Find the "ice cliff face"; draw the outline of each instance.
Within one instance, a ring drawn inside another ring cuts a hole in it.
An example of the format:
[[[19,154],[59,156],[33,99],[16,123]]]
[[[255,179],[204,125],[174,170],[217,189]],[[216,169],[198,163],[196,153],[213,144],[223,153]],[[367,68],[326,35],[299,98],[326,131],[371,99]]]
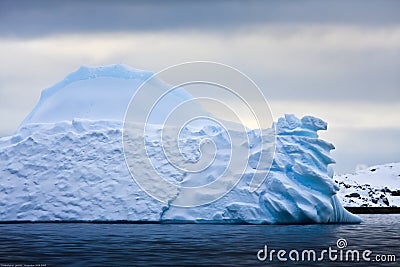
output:
[[[327,124],[319,119],[308,116],[299,119],[292,115],[287,115],[276,123],[277,134],[276,139],[276,152],[272,167],[266,179],[259,189],[252,194],[248,190],[251,175],[255,171],[251,166],[252,158],[259,154],[257,147],[251,151],[250,166],[240,182],[234,189],[221,199],[206,206],[201,206],[195,209],[189,209],[174,207],[170,207],[163,213],[163,219],[169,221],[213,221],[220,222],[273,223],[309,223],[360,222],[359,218],[347,212],[341,205],[336,195],[338,188],[332,179],[332,173],[327,166],[335,161],[329,156],[329,151],[334,148],[333,145],[322,140],[318,139],[317,130],[326,130]],[[256,132],[251,133],[257,136]]]
[[[14,135],[0,139],[0,221],[29,220],[33,221],[64,220],[119,220],[165,222],[253,223],[259,224],[290,223],[358,223],[360,219],[346,211],[339,202],[336,193],[338,189],[328,165],[334,162],[328,153],[334,146],[318,138],[317,131],[326,130],[327,124],[319,119],[309,116],[299,119],[292,115],[287,115],[275,124],[276,134],[275,156],[270,171],[263,169],[263,163],[257,165],[261,152],[259,142],[268,142],[268,138],[260,138],[269,131],[248,131],[250,147],[247,167],[243,173],[235,173],[240,179],[233,189],[212,203],[191,208],[178,207],[174,205],[175,195],[182,192],[173,192],[171,200],[166,204],[158,201],[146,194],[133,180],[125,162],[122,140],[122,117],[131,96],[147,74],[118,65],[100,68],[83,68],[43,94],[39,103]],[[229,141],[223,129],[210,124],[195,128],[185,128],[182,132],[183,151],[187,159],[196,159],[199,153],[198,146],[200,138],[212,136],[221,147],[210,172],[191,176],[169,165],[169,161],[161,155],[160,145],[155,134],[163,129],[154,124],[146,139],[148,155],[155,160],[156,167],[175,183],[187,186],[196,186],[210,182],[223,172],[230,153],[226,145]],[[268,175],[257,191],[250,192],[249,186],[254,175]],[[191,97],[183,93],[173,96],[173,101]],[[130,142],[136,143],[143,132],[137,131]],[[145,167],[138,171],[144,177],[150,174]],[[135,149],[124,152],[135,156]],[[121,90],[114,100],[114,90]],[[100,95],[91,97],[99,89]]]

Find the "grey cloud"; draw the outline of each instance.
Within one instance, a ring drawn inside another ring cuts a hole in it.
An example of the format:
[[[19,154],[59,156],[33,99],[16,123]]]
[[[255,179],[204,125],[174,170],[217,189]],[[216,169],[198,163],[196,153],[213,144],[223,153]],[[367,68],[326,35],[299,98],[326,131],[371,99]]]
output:
[[[389,129],[385,128],[377,129],[361,129],[351,128],[341,129],[329,129],[330,142],[334,140],[334,144],[336,148],[332,153],[332,156],[336,159],[337,163],[335,167],[335,173],[346,173],[354,171],[357,165],[362,164],[369,166],[383,164],[393,162],[399,162],[400,158],[400,148],[398,144],[398,138],[400,134],[400,129]]]
[[[270,24],[343,24],[366,25],[374,26],[399,24],[400,1],[319,1],[315,0],[301,1],[189,1],[75,1],[62,1],[40,0],[36,1],[22,0],[6,0],[0,2],[0,35],[23,38],[65,33],[151,31],[183,29],[213,31],[223,31],[251,25]]]
[[[400,98],[400,92],[399,88],[400,82],[400,77],[399,73],[400,67],[400,62],[390,59],[377,65],[367,63],[371,59],[368,56],[353,63],[363,64],[363,67],[357,68],[353,68],[351,65],[342,64],[342,73],[327,73],[317,74],[318,65],[304,73],[277,73],[277,74],[266,72],[262,74],[254,72],[258,76],[254,77],[263,88],[264,94],[273,100],[291,99],[306,100],[324,100],[337,101],[345,99],[349,100],[360,101],[397,102]],[[324,63],[329,64],[329,61],[320,60],[320,64]],[[351,57],[350,53],[343,53]]]

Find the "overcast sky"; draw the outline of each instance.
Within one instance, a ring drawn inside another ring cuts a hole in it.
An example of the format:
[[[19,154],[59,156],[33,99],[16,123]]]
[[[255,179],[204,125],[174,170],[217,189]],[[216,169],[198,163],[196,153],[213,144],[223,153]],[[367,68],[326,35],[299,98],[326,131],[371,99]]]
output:
[[[337,160],[336,172],[352,171],[359,164],[369,165],[400,161],[400,1],[160,1],[31,1],[0,1],[0,136],[12,134],[39,99],[41,90],[52,85],[83,65],[102,65],[123,63],[139,69],[158,71],[174,64],[196,60],[216,61],[233,66],[251,77],[261,88],[270,103],[275,118],[287,113],[293,113],[299,116],[310,115],[321,117],[329,123],[329,130],[321,136],[336,145],[334,156]]]

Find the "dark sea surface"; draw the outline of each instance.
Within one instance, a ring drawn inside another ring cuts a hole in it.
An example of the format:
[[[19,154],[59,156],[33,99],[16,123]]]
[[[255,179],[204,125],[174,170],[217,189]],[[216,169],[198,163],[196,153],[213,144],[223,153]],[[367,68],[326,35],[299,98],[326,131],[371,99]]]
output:
[[[307,266],[315,265],[324,266],[400,266],[400,215],[361,215],[364,221],[362,224],[350,225],[228,225],[193,224],[102,224],[80,223],[48,223],[0,224],[0,266],[163,266],[269,266],[286,265]],[[360,252],[360,262],[346,261],[331,261],[326,254],[321,261],[308,261],[307,254],[304,261],[291,261],[288,256],[291,250],[297,250],[300,254],[305,250],[314,250],[319,258],[321,251],[329,248],[336,249],[338,259],[341,251],[345,254],[347,250],[356,250]],[[267,244],[269,254],[271,250],[285,250],[288,261],[282,263],[274,253],[272,260],[258,261],[257,254]],[[395,254],[396,262],[384,263],[375,261],[376,254],[381,259]],[[371,250],[370,262],[363,261],[361,254],[365,250]],[[337,239],[345,239],[348,246],[341,249],[337,247]]]

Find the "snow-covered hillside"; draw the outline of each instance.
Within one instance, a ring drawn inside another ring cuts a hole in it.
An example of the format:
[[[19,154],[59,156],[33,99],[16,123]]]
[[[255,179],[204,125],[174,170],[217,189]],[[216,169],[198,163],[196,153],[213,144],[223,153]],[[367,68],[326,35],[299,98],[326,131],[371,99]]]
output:
[[[126,97],[134,93],[140,83],[141,72],[119,65],[97,68],[82,68],[67,77],[66,81],[46,90],[38,104],[14,135],[0,139],[0,221],[29,220],[119,220],[165,222],[252,223],[357,223],[360,219],[343,208],[336,194],[338,187],[332,178],[333,172],[329,164],[334,162],[329,153],[333,145],[318,138],[318,131],[327,129],[327,123],[315,117],[307,116],[300,119],[291,114],[279,119],[271,129],[238,131],[233,129],[228,135],[225,128],[208,124],[179,128],[179,153],[165,154],[165,145],[158,136],[165,128],[150,121],[146,134],[133,123],[123,130],[121,117],[129,102]],[[166,201],[158,201],[145,192],[137,183],[138,177],[148,183],[158,179],[154,174],[155,170],[172,185],[162,188],[153,186],[166,195]],[[201,156],[208,154],[213,156],[212,164],[196,172],[187,172],[171,163],[180,161],[186,164],[196,163]],[[213,202],[207,202],[221,188],[213,187],[209,190],[200,190],[194,196],[188,188],[210,185],[226,173],[228,178],[217,184],[228,190]],[[191,97],[184,90],[170,96],[159,118],[168,114],[170,108]],[[236,163],[232,151],[236,146],[242,159],[246,164],[242,171]],[[216,150],[200,149],[204,139],[214,143]],[[201,203],[204,198],[208,204],[187,208],[183,203]],[[254,179],[262,182],[256,191],[249,190]],[[261,155],[274,151],[276,156],[270,162]],[[166,135],[166,141],[172,143],[176,136]],[[139,153],[138,147],[146,145],[145,154]],[[142,163],[150,159],[153,169]],[[133,170],[128,168],[132,162],[138,163]],[[237,137],[243,134],[248,137],[244,141]],[[193,104],[192,109],[201,107]],[[100,95],[96,94],[98,86]],[[130,171],[134,174],[133,180]]]
[[[391,163],[389,164],[373,166],[350,174],[338,175],[334,177],[340,188],[338,194],[342,204],[348,207],[400,207],[400,163]]]

